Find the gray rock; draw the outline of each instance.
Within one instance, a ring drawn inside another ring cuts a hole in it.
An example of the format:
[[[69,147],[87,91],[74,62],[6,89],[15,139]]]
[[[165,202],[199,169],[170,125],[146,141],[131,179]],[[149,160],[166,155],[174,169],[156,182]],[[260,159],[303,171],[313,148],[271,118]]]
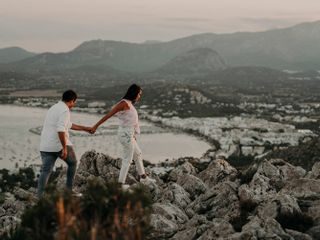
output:
[[[310,208],[309,206],[307,212],[308,216],[312,217],[312,218],[316,225],[320,225],[320,200],[314,200],[316,201],[311,201],[310,204]]]
[[[15,188],[14,191],[15,198],[19,200],[28,200],[32,198],[33,196],[33,194],[21,188]]]
[[[320,177],[320,162],[316,162],[313,166],[311,171],[309,172],[308,173],[306,177],[307,178],[315,179],[319,179]]]
[[[223,160],[215,160],[214,162],[213,160],[205,170],[198,174],[198,177],[206,184],[210,187],[214,186],[215,185],[224,181],[233,181],[236,179],[238,172],[235,168],[230,165],[227,161]]]
[[[286,231],[289,235],[293,237],[294,240],[311,240],[313,239],[310,235],[303,233],[293,230],[289,229],[286,229]]]
[[[300,178],[302,179],[297,179],[290,181],[288,181],[284,187],[282,189],[280,193],[285,194],[286,194],[302,199],[309,199],[314,198],[312,199],[319,198],[320,196],[320,180],[309,179],[305,178]]]
[[[293,240],[293,238],[283,230],[281,226],[275,219],[271,218],[264,218],[262,219],[256,216],[255,216],[246,224],[242,227],[242,232],[251,232],[256,238],[261,239],[277,239],[281,240],[284,239],[289,240]]]
[[[183,188],[179,185],[175,183],[169,183],[166,189],[162,192],[162,196],[160,200],[161,201],[168,201],[173,204],[177,205],[179,208],[184,209],[191,203],[190,194]]]
[[[115,159],[107,155],[101,153],[97,153],[94,151],[88,151],[82,155],[78,169],[78,174],[83,174],[83,172],[91,174],[95,176],[98,176],[102,178],[106,181],[117,181],[119,174],[121,166],[121,159]],[[138,182],[134,176],[137,175],[134,164],[131,164],[128,175],[126,181],[129,184],[133,184]]]
[[[241,232],[239,233],[235,233],[225,238],[227,240],[258,240],[258,238],[251,232]]]
[[[200,240],[209,240],[224,239],[235,232],[231,224],[224,219],[220,218],[214,218],[207,226],[207,230],[197,239]]]
[[[6,214],[6,210],[5,209],[1,207],[0,210],[0,217],[4,216]]]
[[[202,235],[207,229],[208,228],[207,224],[210,222],[206,219],[206,217],[202,215],[194,215],[192,219],[187,222],[187,223],[183,225],[178,233],[173,236],[175,237],[171,238],[175,240],[186,239],[195,239]]]
[[[2,216],[4,217],[0,217],[0,236],[7,232],[11,232],[9,231],[16,229],[19,224],[21,223],[21,219],[17,217],[13,216]]]
[[[186,213],[187,213],[189,217],[194,215],[196,213],[200,214],[204,214],[208,219],[219,218],[223,218],[228,221],[238,218],[240,215],[240,204],[237,193],[238,189],[238,185],[233,182],[223,182],[210,189],[199,197],[187,207]]]
[[[305,175],[305,171],[299,167],[295,167],[280,159],[273,159],[269,161],[264,161],[259,164],[257,170],[254,175],[250,183],[246,184],[240,186],[239,191],[239,196],[241,203],[248,203],[257,205],[262,202],[270,201],[287,183],[299,179]]]
[[[150,238],[153,239],[164,239],[172,237],[173,235],[177,233],[178,229],[178,225],[172,221],[169,220],[165,217],[159,214],[151,214],[150,219],[150,224],[153,229],[152,233],[150,234]]]
[[[295,198],[289,195],[281,194],[277,194],[273,199],[262,204],[257,207],[257,216],[261,218],[275,218],[279,215],[290,217],[291,216],[293,217],[297,215],[297,214],[301,214],[301,210]]]
[[[170,203],[162,204],[164,203],[157,203],[153,204],[153,212],[156,214],[164,216],[164,217],[173,222],[180,225],[186,223],[189,219],[188,217],[181,209],[174,205]]]
[[[179,176],[177,180],[177,184],[178,184],[184,188],[190,195],[191,200],[192,199],[194,199],[198,196],[203,193],[207,190],[206,186],[201,179],[200,179],[195,176],[190,174],[186,174],[186,175]]]
[[[314,240],[320,240],[320,225],[316,225],[318,226],[315,226],[309,229],[306,233],[311,236]]]
[[[171,171],[169,175],[169,178],[170,180],[175,182],[179,180],[177,179],[180,178],[182,176],[187,174],[194,175],[196,174],[196,170],[194,166],[190,163],[188,162],[186,162]]]

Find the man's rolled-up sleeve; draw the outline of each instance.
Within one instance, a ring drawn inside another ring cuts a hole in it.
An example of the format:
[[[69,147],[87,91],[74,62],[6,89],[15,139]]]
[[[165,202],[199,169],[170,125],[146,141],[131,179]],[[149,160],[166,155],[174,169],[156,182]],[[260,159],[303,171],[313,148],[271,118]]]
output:
[[[69,119],[69,115],[68,111],[66,111],[62,113],[59,117],[57,124],[57,132],[64,132],[70,127],[68,126],[70,121]]]

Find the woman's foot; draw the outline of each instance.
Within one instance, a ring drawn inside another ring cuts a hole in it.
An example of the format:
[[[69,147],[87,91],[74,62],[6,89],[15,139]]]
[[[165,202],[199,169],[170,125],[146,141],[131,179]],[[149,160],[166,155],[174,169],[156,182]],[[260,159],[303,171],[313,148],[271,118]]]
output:
[[[151,178],[146,174],[142,174],[144,175],[140,175],[139,178],[139,182],[142,183],[146,184],[149,183],[156,183],[156,180]]]
[[[127,190],[130,188],[130,185],[126,184],[122,184],[121,186],[122,190],[126,191]]]

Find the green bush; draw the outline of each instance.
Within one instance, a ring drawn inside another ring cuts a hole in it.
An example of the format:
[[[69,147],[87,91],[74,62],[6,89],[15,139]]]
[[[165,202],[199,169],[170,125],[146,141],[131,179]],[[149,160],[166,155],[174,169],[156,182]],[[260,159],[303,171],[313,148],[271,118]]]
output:
[[[67,240],[83,240],[88,239],[92,240],[101,239],[144,239],[148,232],[151,230],[149,226],[149,217],[151,210],[151,199],[147,192],[144,188],[136,188],[131,192],[123,192],[119,187],[117,183],[109,183],[105,185],[97,181],[91,181],[88,186],[82,197],[74,197],[67,192],[61,192],[55,191],[39,200],[35,206],[27,210],[23,215],[20,227],[13,232],[7,240]]]

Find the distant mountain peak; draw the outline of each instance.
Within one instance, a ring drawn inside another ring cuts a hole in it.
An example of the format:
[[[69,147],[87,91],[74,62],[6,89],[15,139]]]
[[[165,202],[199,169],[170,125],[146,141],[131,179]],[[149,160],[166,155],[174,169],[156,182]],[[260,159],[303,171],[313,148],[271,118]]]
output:
[[[26,50],[20,47],[12,46],[13,47],[8,47],[0,49],[0,63],[8,63],[21,60],[36,55],[36,53],[33,53]]]
[[[196,48],[181,54],[171,60],[166,64],[157,71],[159,71],[168,74],[201,74],[225,69],[227,67],[225,62],[221,56],[217,52],[210,48]]]

